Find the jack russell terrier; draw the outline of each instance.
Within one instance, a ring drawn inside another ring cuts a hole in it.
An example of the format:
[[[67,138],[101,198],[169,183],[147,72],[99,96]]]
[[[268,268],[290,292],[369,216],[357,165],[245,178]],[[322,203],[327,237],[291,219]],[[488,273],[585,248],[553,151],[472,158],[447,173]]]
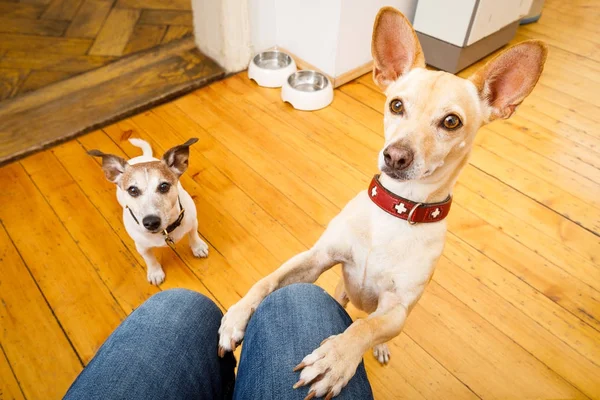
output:
[[[266,296],[281,287],[298,282],[314,282],[324,271],[341,262],[344,276],[337,287],[335,297],[345,307],[349,300],[358,308],[371,314],[366,318],[355,321],[345,332],[328,338],[293,370],[301,372],[295,387],[311,385],[306,399],[324,396],[328,399],[338,395],[354,374],[365,352],[371,347],[376,358],[383,364],[389,361],[390,354],[386,342],[400,334],[408,315],[425,290],[443,250],[447,226],[445,219],[450,210],[453,187],[470,154],[476,133],[480,127],[494,120],[508,118],[532,90],[540,77],[547,54],[547,47],[540,41],[523,42],[508,49],[489,62],[467,80],[445,72],[427,70],[420,43],[408,20],[397,10],[387,7],[380,10],[375,21],[372,42],[372,53],[374,60],[373,79],[386,95],[384,122],[385,144],[379,155],[378,163],[382,174],[374,177],[368,189],[358,194],[330,223],[321,237],[311,249],[293,257],[274,272],[257,282],[241,300],[228,310],[220,326],[219,355],[232,351],[240,344],[252,313]]]
[[[151,146],[142,139],[128,139],[133,145],[142,149],[143,154],[128,161],[114,155],[106,154],[98,150],[89,150],[88,154],[102,158],[102,168],[107,179],[117,185],[117,200],[123,208],[123,221],[126,230],[135,243],[137,250],[147,264],[147,279],[151,284],[159,285],[165,280],[165,274],[160,264],[153,253],[151,248],[168,246],[172,248],[187,233],[192,253],[197,257],[208,257],[208,246],[198,235],[197,211],[192,198],[179,182],[179,178],[188,168],[189,147],[199,139],[194,138],[181,145],[169,149],[160,160],[153,157]]]

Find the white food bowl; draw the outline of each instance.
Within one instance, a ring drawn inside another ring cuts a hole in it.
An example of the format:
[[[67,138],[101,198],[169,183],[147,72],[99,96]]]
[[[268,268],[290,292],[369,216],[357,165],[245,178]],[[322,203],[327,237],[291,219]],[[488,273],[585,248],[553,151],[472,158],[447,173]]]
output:
[[[295,109],[308,111],[321,109],[329,105],[333,100],[333,88],[331,83],[327,77],[320,72],[308,70],[302,70],[294,73],[288,77],[282,88],[281,97],[284,102],[289,102]]]
[[[275,50],[258,53],[251,61],[248,68],[248,77],[256,81],[259,86],[274,88],[281,87],[290,75],[296,71],[296,65],[292,57],[285,53]]]

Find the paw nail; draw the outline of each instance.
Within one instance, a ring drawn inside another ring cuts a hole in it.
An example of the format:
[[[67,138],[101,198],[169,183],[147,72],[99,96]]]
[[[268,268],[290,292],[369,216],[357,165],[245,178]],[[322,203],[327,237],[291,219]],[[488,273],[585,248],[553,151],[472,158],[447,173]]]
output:
[[[316,395],[316,393],[313,389],[313,391],[309,392],[310,393],[306,396],[304,400],[309,400],[313,399]]]
[[[306,366],[304,363],[305,362],[302,362],[296,366],[293,370],[293,372],[296,372],[302,369]]]
[[[221,358],[223,358],[225,354],[225,350],[221,347],[219,347],[218,352],[218,356]]]
[[[304,380],[299,380],[298,382],[293,385],[293,389],[297,389],[299,387],[303,386],[305,384]]]
[[[233,339],[231,339],[231,343],[230,341],[232,351],[235,350],[237,345],[236,344],[235,340]]]
[[[331,400],[333,397],[333,392],[331,391],[330,390],[325,398],[325,400]]]

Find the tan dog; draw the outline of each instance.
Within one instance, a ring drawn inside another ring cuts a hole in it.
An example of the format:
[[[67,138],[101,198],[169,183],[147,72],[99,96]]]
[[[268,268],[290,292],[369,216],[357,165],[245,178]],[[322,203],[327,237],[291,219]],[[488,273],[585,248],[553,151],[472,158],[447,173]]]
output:
[[[156,247],[174,246],[183,236],[188,235],[191,249],[195,257],[207,257],[209,248],[205,242],[198,235],[197,211],[193,200],[179,181],[180,176],[188,169],[189,147],[197,141],[194,137],[185,143],[169,149],[160,160],[153,157],[151,146],[144,140],[133,138],[129,140],[133,145],[142,149],[143,154],[127,161],[117,156],[104,153],[98,150],[89,150],[90,155],[102,158],[102,168],[107,179],[117,185],[117,200],[123,208],[123,220],[126,231],[135,242],[137,250],[147,264],[147,279],[151,284],[158,285],[164,281],[165,273],[152,251]]]
[[[523,42],[505,51],[466,80],[444,72],[426,70],[423,53],[414,30],[404,16],[394,8],[383,8],[376,18],[373,35],[374,80],[387,96],[384,119],[385,143],[379,158],[379,166],[383,174],[348,204],[331,222],[313,248],[292,258],[273,273],[259,281],[223,318],[220,330],[219,352],[231,351],[242,341],[246,326],[253,312],[264,298],[278,288],[297,282],[313,282],[325,271],[338,263],[343,264],[343,278],[336,291],[336,298],[343,306],[349,300],[357,307],[369,313],[368,318],[356,320],[344,333],[329,338],[303,360],[295,370],[302,370],[296,387],[312,384],[307,398],[338,395],[354,374],[365,352],[372,347],[380,363],[388,363],[389,351],[385,343],[399,334],[409,313],[423,293],[444,247],[446,224],[444,218],[449,211],[453,187],[470,154],[476,133],[481,126],[499,118],[508,118],[532,90],[540,77],[547,54],[546,46],[540,41]]]

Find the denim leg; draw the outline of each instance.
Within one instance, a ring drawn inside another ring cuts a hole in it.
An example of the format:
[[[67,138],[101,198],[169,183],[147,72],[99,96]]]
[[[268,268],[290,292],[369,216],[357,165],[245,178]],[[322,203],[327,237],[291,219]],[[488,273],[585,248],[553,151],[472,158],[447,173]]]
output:
[[[308,386],[294,390],[291,386],[299,380],[299,372],[292,372],[293,368],[307,355],[317,348],[324,339],[332,335],[342,333],[353,321],[339,304],[321,288],[308,284],[294,284],[283,288],[271,294],[260,304],[248,324],[245,335],[234,394],[234,399],[276,399],[281,400],[304,399],[308,392]],[[355,375],[336,399],[373,399],[372,393],[362,361]]]
[[[234,381],[235,358],[230,353],[223,360],[217,357],[218,331],[222,314],[218,307],[209,299],[198,293],[182,289],[174,289],[155,294],[137,309],[114,331],[73,384],[64,399],[126,399],[130,400],[173,399],[230,399]]]

